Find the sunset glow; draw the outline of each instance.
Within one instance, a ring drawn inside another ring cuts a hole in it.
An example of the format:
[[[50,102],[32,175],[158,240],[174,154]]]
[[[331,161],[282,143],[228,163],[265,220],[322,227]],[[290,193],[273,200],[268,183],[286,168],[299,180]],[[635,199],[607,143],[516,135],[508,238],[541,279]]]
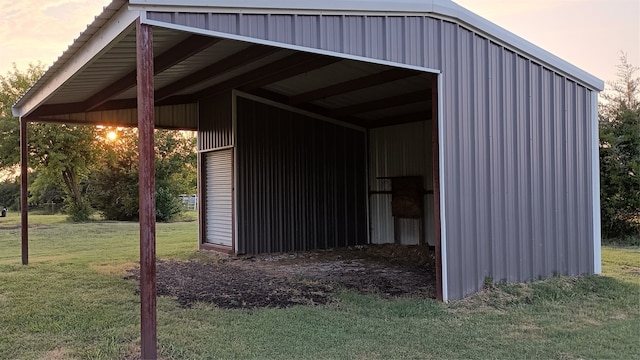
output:
[[[107,138],[108,140],[113,141],[117,139],[117,133],[114,131],[110,131],[109,133],[108,131]]]

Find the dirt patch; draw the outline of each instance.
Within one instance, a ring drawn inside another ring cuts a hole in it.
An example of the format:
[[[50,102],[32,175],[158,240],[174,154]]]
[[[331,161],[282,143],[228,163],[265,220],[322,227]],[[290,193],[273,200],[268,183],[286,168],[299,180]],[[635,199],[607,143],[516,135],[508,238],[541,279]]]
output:
[[[640,276],[640,268],[632,266],[623,265],[619,267],[626,272],[631,275]]]
[[[0,230],[14,230],[21,229],[21,225],[19,224],[14,224],[12,225],[0,225]],[[31,229],[49,229],[52,227],[47,225],[41,225],[37,224],[35,225],[29,225],[28,228]]]
[[[97,272],[104,274],[111,275],[125,275],[131,270],[136,268],[136,263],[126,263],[124,264],[103,264],[91,265],[91,268]]]
[[[388,297],[405,296],[427,298],[435,298],[435,283],[433,254],[426,247],[412,246],[379,245],[321,251],[226,258],[213,254],[208,262],[196,261],[160,261],[157,265],[157,294],[175,298],[181,306],[188,307],[197,302],[208,302],[224,308],[288,307],[293,305],[324,304],[331,302],[333,293],[340,288],[346,288],[361,293],[372,293]],[[127,278],[139,279],[139,269],[133,269]]]
[[[68,355],[66,349],[62,348],[56,348],[45,353],[42,358],[44,360],[54,360],[67,359]]]
[[[141,348],[139,342],[139,338],[137,343],[129,343],[127,346],[126,352],[122,360],[140,360],[141,358]],[[158,356],[157,360],[165,360],[166,358],[159,356]]]

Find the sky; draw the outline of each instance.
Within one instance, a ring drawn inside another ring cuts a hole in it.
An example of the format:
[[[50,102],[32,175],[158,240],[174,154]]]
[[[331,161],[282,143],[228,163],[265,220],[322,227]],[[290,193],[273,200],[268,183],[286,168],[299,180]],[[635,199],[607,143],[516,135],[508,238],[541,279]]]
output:
[[[640,67],[640,0],[456,0],[457,3],[605,81],[615,80],[620,51],[626,52],[631,63]],[[14,62],[19,69],[25,69],[29,63],[41,62],[48,68],[111,0],[0,0],[0,75],[6,75]]]

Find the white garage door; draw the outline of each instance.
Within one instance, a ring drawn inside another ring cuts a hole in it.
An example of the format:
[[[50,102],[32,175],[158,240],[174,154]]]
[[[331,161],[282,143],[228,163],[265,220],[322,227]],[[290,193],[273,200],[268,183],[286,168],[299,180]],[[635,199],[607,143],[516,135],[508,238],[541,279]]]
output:
[[[206,222],[205,226],[206,232],[206,237],[205,242],[218,245],[231,247],[233,238],[233,201],[232,184],[233,180],[232,173],[232,149],[208,152],[205,157],[206,181]]]

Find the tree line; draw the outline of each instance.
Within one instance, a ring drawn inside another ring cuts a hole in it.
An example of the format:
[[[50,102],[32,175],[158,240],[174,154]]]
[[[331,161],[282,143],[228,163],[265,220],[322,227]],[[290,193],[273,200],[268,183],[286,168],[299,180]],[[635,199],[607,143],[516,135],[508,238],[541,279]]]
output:
[[[95,210],[107,220],[136,220],[138,216],[138,162],[137,129],[63,124],[31,123],[27,125],[29,182],[29,203],[33,206],[45,204],[58,204],[72,221],[87,221]],[[194,133],[163,130],[157,130],[155,134],[156,217],[159,222],[169,220],[182,211],[182,203],[177,195],[196,193],[196,143]],[[19,162],[19,122],[11,113],[11,106],[45,71],[39,64],[22,71],[15,67],[5,76],[0,76],[0,168],[5,179],[0,183],[0,206],[15,210],[19,208],[20,188],[17,173]]]
[[[138,212],[138,157],[136,129],[102,128],[87,126],[36,123],[28,125],[30,182],[30,204],[60,202],[71,220],[80,221],[88,219],[94,209],[107,219],[122,220],[136,220]],[[635,74],[639,68],[628,62],[626,55],[622,54],[618,68],[618,79],[607,83],[608,87],[601,95],[599,107],[601,206],[602,231],[604,239],[625,238],[640,244],[640,79]],[[156,134],[156,203],[158,221],[168,220],[181,211],[178,194],[196,192],[196,163],[195,138],[179,132],[158,130]],[[5,180],[0,183],[0,205],[16,210],[19,205],[19,184],[14,175],[19,161],[19,123],[11,114],[11,105],[43,74],[43,67],[37,64],[22,72],[15,67],[5,76],[0,76],[0,177],[4,172]],[[116,132],[115,137],[107,136],[112,132]]]
[[[601,193],[601,213],[603,238],[632,245],[640,245],[640,78],[635,75],[639,68],[628,61],[626,54],[622,54],[618,67],[617,80],[607,83],[608,88],[601,96],[601,102],[599,106],[600,167]]]

